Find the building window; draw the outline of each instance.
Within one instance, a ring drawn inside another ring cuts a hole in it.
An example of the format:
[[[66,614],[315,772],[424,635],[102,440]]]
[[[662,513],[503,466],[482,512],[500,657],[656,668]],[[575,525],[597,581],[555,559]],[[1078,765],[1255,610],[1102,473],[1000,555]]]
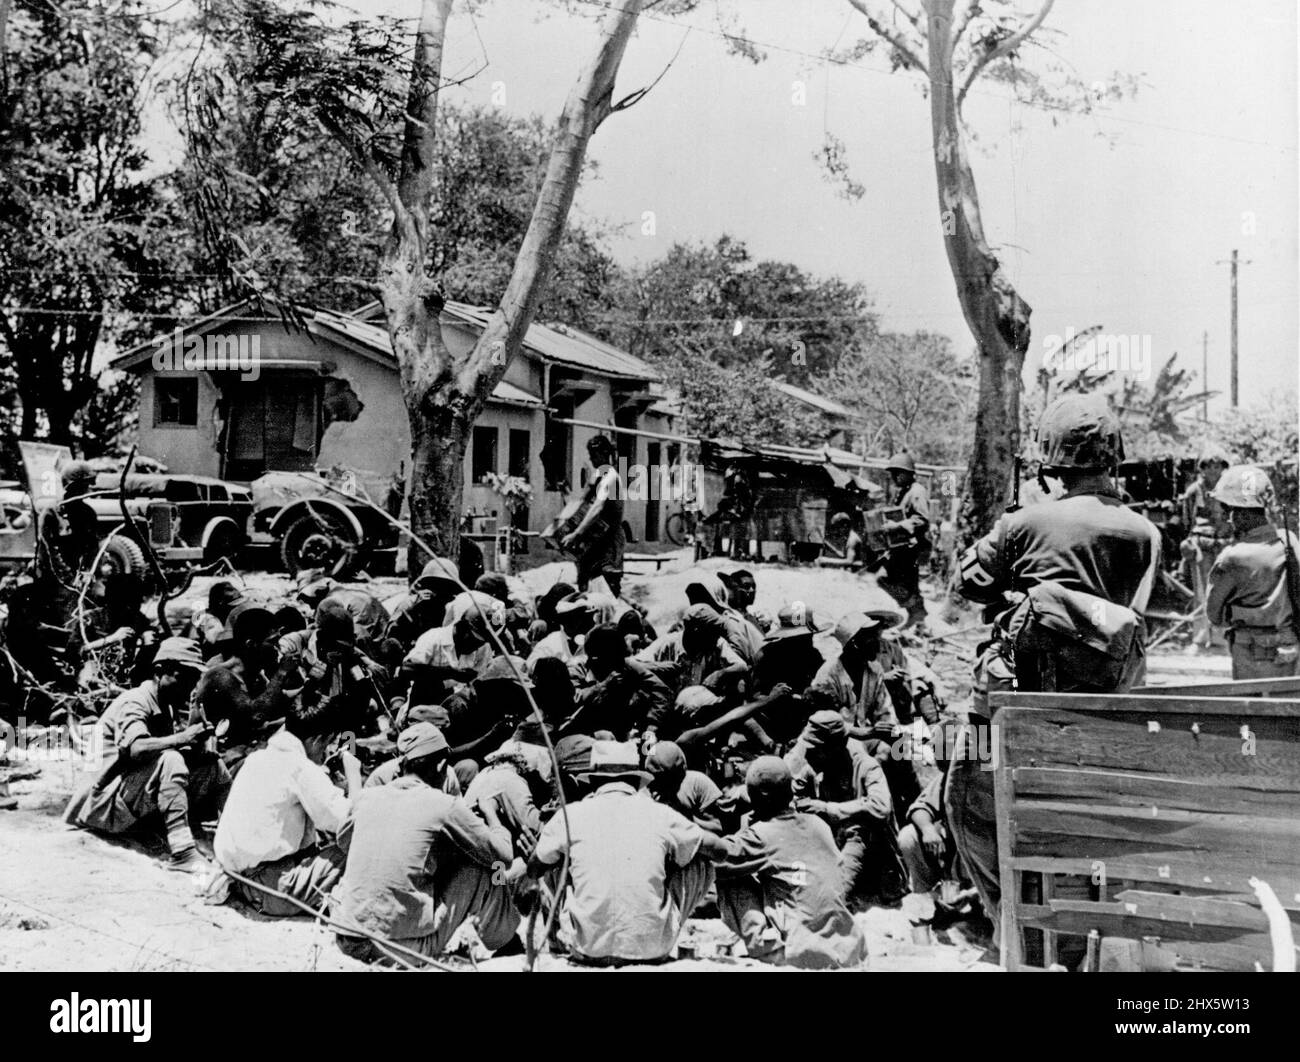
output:
[[[197,425],[198,377],[155,377],[155,425],[167,425],[192,427]]]
[[[509,433],[509,475],[521,478],[531,483],[531,432],[523,429],[511,429]]]
[[[475,427],[473,431],[472,448],[471,482],[475,484],[482,483],[487,475],[498,471],[498,438],[499,432],[497,427]]]

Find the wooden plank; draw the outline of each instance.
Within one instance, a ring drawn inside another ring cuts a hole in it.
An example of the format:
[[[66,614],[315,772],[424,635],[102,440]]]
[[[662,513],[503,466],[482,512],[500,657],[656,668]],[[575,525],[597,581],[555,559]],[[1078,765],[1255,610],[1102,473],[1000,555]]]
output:
[[[1116,895],[1113,899],[1141,917],[1154,917],[1161,921],[1180,922],[1189,924],[1226,926],[1268,932],[1268,920],[1260,906],[1238,900],[1218,897],[1190,896],[1136,889],[1126,889]],[[1292,922],[1300,920],[1300,912],[1291,912]]]
[[[1103,713],[1109,715],[1120,713],[1144,714],[1149,712],[1200,715],[1236,715],[1244,718],[1266,716],[1300,718],[1300,699],[1233,697],[1189,697],[1165,696],[1150,693],[1118,695],[1101,694],[1015,693],[996,692],[989,695],[990,706],[994,709],[1017,708],[1050,708],[1085,713]]]
[[[1005,969],[1013,971],[1023,968],[1023,939],[1014,911],[1019,900],[1021,876],[1011,863],[1014,824],[1009,815],[1014,803],[1009,766],[1010,762],[1004,744],[1006,736],[1002,728],[993,728],[993,735],[1000,765],[994,772],[995,821],[996,825],[1001,899],[999,915],[1001,963]]]
[[[1150,807],[1205,811],[1229,814],[1276,816],[1300,815],[1300,787],[1276,789],[1224,785],[1193,778],[1161,777],[1120,772],[1068,767],[1018,767],[1012,769],[1012,786],[1017,801],[1035,797],[1054,798],[1058,800],[1101,801],[1127,807]]]
[[[1270,867],[1284,867],[1300,873],[1300,819],[1233,816],[1159,808],[1152,815],[1143,809],[1047,801],[1017,803],[1012,817],[1015,829],[1014,851],[1020,853],[1038,842],[1039,835],[1073,837],[1083,846],[1096,841],[1129,842],[1132,851],[1172,852],[1187,857],[1197,855],[1209,866],[1219,862],[1254,860],[1260,876],[1267,880]]]
[[[1208,720],[1196,721],[1198,730],[1161,726],[1156,731],[1132,721],[1091,717],[1065,711],[1005,709],[994,726],[999,733],[999,767],[1085,767],[1150,775],[1213,779],[1215,784],[1282,790],[1300,790],[1300,733],[1279,735],[1265,725],[1268,720],[1251,720],[1248,741],[1243,738],[1236,720],[1218,720],[1212,729]]]
[[[1254,951],[1261,961],[1272,966],[1272,948],[1268,933],[1240,927],[1208,925],[1192,925],[1129,913],[1122,903],[1103,904],[1075,901],[1055,900],[1051,906],[1022,904],[1017,907],[1015,915],[1023,927],[1052,930],[1070,935],[1085,936],[1093,929],[1099,930],[1103,936],[1139,939],[1148,936],[1158,937],[1162,943],[1184,940],[1210,944],[1229,944]]]
[[[1173,860],[1158,864],[1149,860],[1116,855],[1103,861],[1107,882],[1126,881],[1144,882],[1171,888],[1193,889],[1225,896],[1254,897],[1248,881],[1255,871],[1207,865],[1205,860],[1200,858],[1190,861]],[[1040,871],[1091,877],[1095,872],[1096,858],[1081,855],[1051,856],[1016,853],[1011,860],[1012,868],[1021,872]],[[1274,873],[1270,880],[1284,909],[1300,911],[1300,875]]]
[[[1133,696],[1155,695],[1165,697],[1275,697],[1290,694],[1300,696],[1300,675],[1259,679],[1216,681],[1156,686],[1139,686],[1130,691]]]

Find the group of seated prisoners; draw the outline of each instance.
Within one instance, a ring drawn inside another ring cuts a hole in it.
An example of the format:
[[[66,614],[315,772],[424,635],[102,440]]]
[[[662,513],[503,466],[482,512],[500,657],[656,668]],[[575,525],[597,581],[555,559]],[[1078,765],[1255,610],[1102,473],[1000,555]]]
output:
[[[656,632],[640,609],[621,599],[559,583],[534,598],[520,580],[488,572],[466,591],[452,562],[438,558],[394,601],[320,580],[287,601],[250,601],[230,582],[217,582],[186,633],[150,642],[135,685],[118,696],[98,722],[103,765],[72,798],[64,817],[79,827],[114,834],[162,826],[174,868],[192,873],[211,904],[237,898],[267,917],[322,913],[343,953],[367,963],[410,965],[465,946],[470,921],[483,950],[502,956],[523,951],[526,917],[538,908],[551,950],[584,964],[652,963],[674,958],[687,917],[720,917],[735,935],[735,954],[812,969],[855,966],[866,958],[865,939],[852,914],[866,904],[896,904],[909,892],[950,915],[953,846],[942,821],[939,769],[920,750],[944,703],[938,679],[900,644],[896,610],[854,612],[824,625],[807,603],[789,602],[774,615],[755,608],[756,580],[745,570],[698,575],[671,630]]]

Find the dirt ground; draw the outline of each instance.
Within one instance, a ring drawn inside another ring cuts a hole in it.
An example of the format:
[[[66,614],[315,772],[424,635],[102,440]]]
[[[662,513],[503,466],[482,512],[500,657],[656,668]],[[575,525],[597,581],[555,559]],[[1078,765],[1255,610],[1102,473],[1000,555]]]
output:
[[[74,782],[73,763],[40,752],[10,751],[9,787],[19,806],[0,813],[0,970],[222,970],[295,971],[364,969],[338,952],[327,928],[309,919],[266,920],[235,906],[208,907],[195,897],[189,877],[166,870],[158,852],[67,828],[59,817]],[[856,916],[867,933],[871,970],[994,970],[978,940],[961,924],[938,933],[931,944],[915,944],[902,910],[877,908]],[[851,609],[891,604],[871,578],[836,570],[763,565],[755,568],[759,589],[757,605],[773,612],[796,598],[830,621]],[[951,702],[958,707],[969,692],[967,659],[978,637],[977,616],[929,601],[932,633],[952,636],[932,645],[931,664],[949,682]],[[692,577],[685,553],[661,572],[630,577],[629,591],[662,630],[684,604],[683,590]],[[1153,660],[1153,681],[1227,674],[1226,657],[1191,658],[1170,653]],[[705,955],[731,936],[719,921],[692,920],[683,939]],[[654,970],[762,970],[759,962],[725,956],[680,960]],[[537,592],[573,572],[555,563],[523,573],[524,580]],[[250,588],[269,594],[287,592],[290,583],[281,576],[259,572],[247,577]],[[404,589],[403,579],[378,579],[368,585],[381,598]],[[522,957],[480,961],[480,969],[522,970]],[[206,599],[208,580],[198,580],[179,604],[196,605]],[[539,969],[576,970],[563,959],[543,957]],[[733,566],[726,562],[705,560],[699,567],[712,570]],[[469,959],[451,959],[450,965],[472,969]],[[20,778],[32,765],[41,769],[36,778]]]

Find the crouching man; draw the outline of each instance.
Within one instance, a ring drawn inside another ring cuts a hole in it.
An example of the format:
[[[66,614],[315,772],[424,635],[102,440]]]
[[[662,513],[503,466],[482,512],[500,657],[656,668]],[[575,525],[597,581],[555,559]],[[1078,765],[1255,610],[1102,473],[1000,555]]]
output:
[[[114,699],[97,725],[106,763],[94,781],[74,794],[64,813],[65,823],[109,834],[127,833],[149,817],[162,816],[172,869],[207,874],[212,868],[196,849],[190,823],[192,809],[217,806],[231,779],[217,755],[203,750],[202,743],[214,732],[198,710],[188,708],[192,693],[205,668],[197,643],[188,638],[172,637],[163,640],[154,658],[152,677]]]
[[[338,754],[348,792],[337,789],[323,766],[330,741],[337,729],[334,713],[321,708],[291,712],[282,728],[270,737],[265,748],[250,753],[233,783],[215,835],[214,852],[220,868],[255,883],[250,885],[221,873],[209,891],[208,902],[221,903],[232,890],[266,917],[286,917],[304,913],[299,902],[319,911],[342,873],[343,853],[334,843],[321,843],[318,833],[337,834],[350,809],[350,801],[362,788],[360,763],[346,749]],[[287,900],[256,887],[262,885],[293,898]]]
[[[867,957],[866,941],[844,901],[838,850],[831,829],[820,817],[793,810],[793,776],[784,759],[763,755],[748,768],[745,783],[752,814],[751,825],[727,840],[732,854],[717,867],[719,906],[725,924],[742,938],[749,956],[766,962],[810,969],[843,968],[860,964]]]
[[[404,751],[401,775],[390,783],[360,790],[337,840],[347,857],[331,915],[346,928],[336,928],[336,940],[343,953],[365,962],[404,963],[410,958],[371,938],[376,937],[430,958],[444,952],[457,928],[469,917],[476,917],[479,937],[488,951],[498,951],[511,942],[520,921],[505,878],[513,856],[513,841],[491,802],[483,804],[484,823],[461,798],[442,792],[449,751],[444,735],[430,723],[416,723],[398,739]]]
[[[568,835],[562,813],[547,822],[528,865],[529,876],[540,878],[561,861],[567,847],[570,858],[570,880],[560,921],[562,938],[576,961],[603,966],[661,962],[672,958],[685,921],[706,893],[714,877],[711,861],[727,856],[726,842],[704,831],[673,809],[655,801],[641,789],[652,776],[641,768],[635,743],[594,741],[589,770],[577,777],[594,792],[568,807]]]

